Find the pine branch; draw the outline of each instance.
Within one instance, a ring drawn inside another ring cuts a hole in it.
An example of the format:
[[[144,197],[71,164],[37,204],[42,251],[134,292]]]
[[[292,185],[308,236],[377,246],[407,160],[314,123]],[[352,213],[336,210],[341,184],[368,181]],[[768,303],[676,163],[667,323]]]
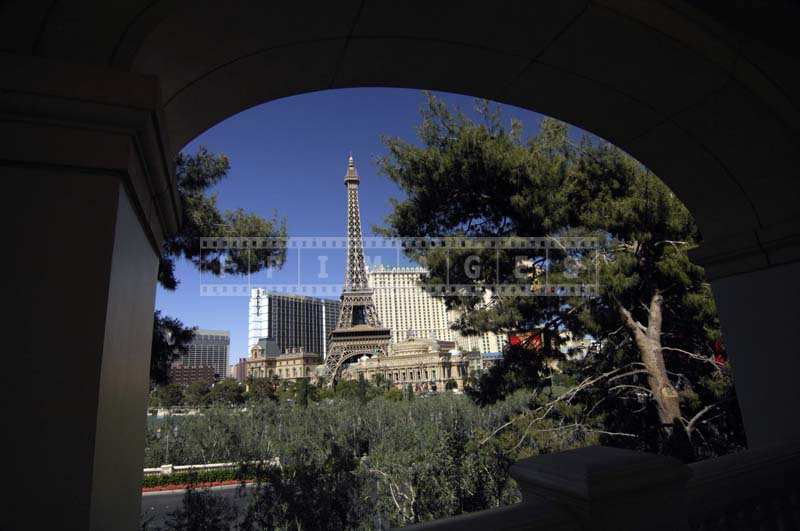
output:
[[[649,389],[641,386],[626,384],[621,384],[616,386],[609,388],[609,392],[619,389],[635,389],[640,390],[645,392],[651,396],[653,396],[653,392]]]
[[[551,428],[533,430],[538,433],[543,433],[561,431],[569,429],[575,430],[580,429],[590,433],[595,433],[613,436],[623,436],[635,438],[638,438],[638,435],[624,432],[613,432],[604,430],[596,429],[581,423],[577,423]]]
[[[695,428],[697,423],[700,419],[704,415],[710,411],[724,403],[730,401],[730,398],[728,398],[709,405],[704,408],[697,413],[688,423],[686,429],[687,433],[692,433]]]
[[[558,396],[549,402],[527,412],[501,425],[480,441],[479,445],[482,446],[499,433],[520,420],[526,418],[526,414],[537,414],[543,411],[539,416],[532,419],[528,424],[524,432],[525,435],[535,423],[544,420],[555,407],[558,403],[570,403],[573,398],[579,393],[584,390],[591,387],[597,383],[628,369],[634,365],[641,364],[634,362],[618,368],[611,370],[594,377],[588,377],[578,384]],[[513,449],[519,446],[519,442]]]
[[[622,304],[616,297],[612,295],[618,307],[618,310],[622,317],[623,321],[626,325],[634,334],[639,333],[643,334],[647,332],[647,328],[636,320],[633,317],[630,311],[622,305]]]
[[[683,349],[672,347],[666,347],[662,346],[661,349],[663,351],[672,351],[681,353],[686,355],[692,359],[695,359],[702,362],[711,364],[718,372],[721,372],[721,369],[717,363],[712,359],[689,351]]]

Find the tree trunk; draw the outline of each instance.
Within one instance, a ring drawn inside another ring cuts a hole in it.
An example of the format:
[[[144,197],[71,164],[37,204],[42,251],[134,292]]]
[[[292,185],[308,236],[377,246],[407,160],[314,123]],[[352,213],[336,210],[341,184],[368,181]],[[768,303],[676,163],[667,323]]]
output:
[[[632,334],[640,354],[640,358],[648,373],[648,384],[656,404],[663,431],[668,435],[672,435],[672,427],[676,419],[680,422],[681,418],[680,402],[677,391],[669,380],[664,361],[661,342],[661,328],[663,315],[662,311],[663,299],[660,293],[656,291],[651,299],[649,307],[649,320],[647,328],[634,319],[629,311],[620,304],[619,309],[623,322]]]

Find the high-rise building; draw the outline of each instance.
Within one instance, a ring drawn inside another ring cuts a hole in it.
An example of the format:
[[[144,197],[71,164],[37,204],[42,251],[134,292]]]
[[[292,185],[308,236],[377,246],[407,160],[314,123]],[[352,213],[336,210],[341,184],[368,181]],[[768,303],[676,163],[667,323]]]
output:
[[[198,329],[193,340],[189,346],[188,353],[180,358],[179,362],[181,366],[194,368],[205,367],[211,367],[214,371],[214,377],[217,379],[225,378],[227,372],[228,356],[228,352],[230,341],[230,335],[228,331]]]
[[[421,287],[427,271],[421,267],[406,267],[390,268],[379,266],[367,272],[369,286],[373,291],[374,303],[382,324],[392,330],[392,342],[395,343],[412,339],[436,339],[444,341],[453,341],[453,333],[449,328],[447,309],[443,298],[435,297]]]
[[[486,332],[482,334],[470,335],[464,335],[457,331],[453,331],[453,339],[461,350],[467,352],[480,352],[481,354],[496,353],[501,353],[504,349],[508,342],[507,336],[505,335],[492,332]],[[455,321],[455,314],[451,312],[451,320]]]
[[[262,338],[269,338],[276,342],[281,352],[294,347],[301,347],[307,352],[315,353],[327,356],[327,339],[329,332],[335,328],[338,317],[340,304],[338,300],[325,299],[296,295],[270,293],[263,289],[255,288],[251,290],[249,308],[249,321],[248,348],[252,349]]]
[[[392,330],[392,342],[396,343],[413,339],[433,339],[443,341],[454,341],[460,350],[467,352],[494,353],[501,353],[507,342],[505,336],[491,332],[468,336],[449,328],[458,317],[456,312],[447,310],[443,297],[435,297],[422,288],[427,269],[420,267],[411,267],[389,268],[379,266],[367,272],[369,285],[372,289],[376,310],[383,324]]]

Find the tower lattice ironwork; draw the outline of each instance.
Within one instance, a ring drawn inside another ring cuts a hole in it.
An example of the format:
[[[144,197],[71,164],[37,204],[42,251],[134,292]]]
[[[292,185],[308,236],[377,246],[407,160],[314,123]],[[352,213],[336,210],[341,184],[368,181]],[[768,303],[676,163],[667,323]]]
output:
[[[375,309],[372,290],[368,287],[363,247],[358,190],[360,181],[352,155],[348,159],[348,166],[344,181],[347,188],[347,253],[344,284],[337,327],[330,332],[328,354],[325,361],[328,372],[329,384],[334,385],[338,377],[343,363],[349,359],[360,355],[381,356],[387,355],[391,333],[389,329],[383,327]]]

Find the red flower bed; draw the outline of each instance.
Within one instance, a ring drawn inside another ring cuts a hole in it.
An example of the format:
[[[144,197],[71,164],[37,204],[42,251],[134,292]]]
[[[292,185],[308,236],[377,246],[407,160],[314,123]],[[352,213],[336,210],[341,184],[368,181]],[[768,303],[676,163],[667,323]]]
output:
[[[241,484],[241,480],[231,479],[233,480],[225,480],[206,482],[199,482],[190,484],[188,483],[181,483],[162,485],[150,487],[143,487],[141,492],[155,492],[159,491],[182,490],[188,489],[190,485],[194,488],[206,488],[218,486]],[[251,480],[245,480],[245,484],[254,482]]]

